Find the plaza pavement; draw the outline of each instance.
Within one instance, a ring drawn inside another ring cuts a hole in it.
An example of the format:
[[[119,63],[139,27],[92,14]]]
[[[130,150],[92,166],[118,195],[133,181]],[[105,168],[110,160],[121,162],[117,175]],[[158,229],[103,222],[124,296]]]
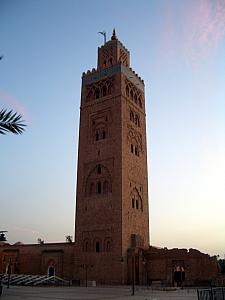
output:
[[[46,300],[50,299],[67,300],[104,300],[108,299],[115,300],[113,299],[124,300],[174,300],[197,300],[197,289],[187,289],[172,291],[160,291],[143,288],[138,288],[135,292],[135,296],[131,295],[131,288],[127,286],[121,287],[122,286],[116,287],[31,287],[11,286],[8,290],[4,285],[3,293],[0,299],[3,300],[23,300],[21,299],[30,300]]]

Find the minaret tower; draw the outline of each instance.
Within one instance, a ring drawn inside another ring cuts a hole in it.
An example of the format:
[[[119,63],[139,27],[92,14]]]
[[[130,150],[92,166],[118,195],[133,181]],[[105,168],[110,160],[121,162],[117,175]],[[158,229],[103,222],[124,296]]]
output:
[[[82,83],[80,117],[79,146],[78,156],[75,236],[76,244],[81,253],[81,262],[88,274],[89,280],[95,280],[101,283],[125,283],[127,278],[126,260],[128,247],[149,247],[149,220],[147,174],[147,157],[146,134],[144,82],[130,67],[130,53],[117,38],[114,29],[111,39],[98,49],[98,61],[97,68],[82,74]],[[80,277],[84,279],[84,274],[81,269]]]

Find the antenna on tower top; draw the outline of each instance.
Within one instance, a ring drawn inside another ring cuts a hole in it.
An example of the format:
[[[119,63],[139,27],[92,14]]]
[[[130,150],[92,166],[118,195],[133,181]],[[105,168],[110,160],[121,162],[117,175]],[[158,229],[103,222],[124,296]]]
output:
[[[0,231],[0,242],[4,242],[7,241],[5,234],[5,233],[9,232],[4,230],[2,231]]]
[[[98,32],[98,33],[103,35],[104,37],[104,45],[106,42],[106,31],[101,31],[103,32]]]

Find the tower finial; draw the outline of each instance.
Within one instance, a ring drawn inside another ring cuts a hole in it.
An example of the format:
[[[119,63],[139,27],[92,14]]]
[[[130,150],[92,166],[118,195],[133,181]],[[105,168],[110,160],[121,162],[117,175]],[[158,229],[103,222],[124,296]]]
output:
[[[116,32],[115,31],[115,27],[113,30],[113,34],[112,35],[111,40],[117,40]]]

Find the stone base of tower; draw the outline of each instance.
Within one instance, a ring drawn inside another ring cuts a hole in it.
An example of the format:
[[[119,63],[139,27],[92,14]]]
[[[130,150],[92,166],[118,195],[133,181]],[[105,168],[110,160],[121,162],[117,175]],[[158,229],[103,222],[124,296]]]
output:
[[[146,249],[139,247],[129,248],[125,256],[115,255],[111,252],[88,252],[83,252],[76,243],[50,243],[52,244],[34,245],[15,244],[13,245],[6,244],[0,245],[0,273],[6,274],[10,264],[11,274],[21,274],[48,275],[50,267],[54,269],[55,275],[65,279],[70,280],[75,284],[83,285],[96,283],[96,285],[121,285],[125,284],[146,285],[154,285],[156,283],[162,286],[183,286],[212,285],[218,282],[219,272],[216,257],[212,257],[197,250],[193,249],[173,249],[150,247]]]
[[[77,258],[77,264],[74,268],[79,271],[74,275],[77,280],[79,280],[81,285],[89,285],[93,284],[102,285],[121,285],[127,283],[127,266],[121,256],[110,253],[103,253],[87,252],[81,252],[74,255],[79,255],[79,261]]]

